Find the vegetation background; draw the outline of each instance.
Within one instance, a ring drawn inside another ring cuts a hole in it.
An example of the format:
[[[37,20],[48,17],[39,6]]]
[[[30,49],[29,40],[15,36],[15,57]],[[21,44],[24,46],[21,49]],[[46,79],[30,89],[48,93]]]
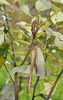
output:
[[[59,50],[57,47],[53,49],[51,55],[48,60],[47,60],[45,64],[45,68],[49,68],[52,69],[53,72],[57,74],[59,74],[60,70],[58,69],[61,69],[63,66],[63,51]],[[50,98],[53,100],[63,100],[63,73],[62,75],[56,86],[56,89],[55,94]],[[5,84],[10,81],[10,78],[5,67],[3,66],[0,70],[0,95],[1,93],[1,92]],[[20,9],[18,4],[16,4],[15,11],[15,16],[14,20],[15,18],[15,23],[20,21],[23,20],[29,23],[30,23],[30,17],[25,14],[22,12],[21,13],[21,9]],[[27,89],[22,90],[19,94],[19,100],[31,100],[33,91],[33,88],[31,88],[31,90],[29,94],[26,93],[26,91]],[[36,10],[35,11],[35,6],[34,5],[35,1],[38,1],[36,0],[29,0],[28,5],[29,3],[30,10],[33,15],[35,14]],[[36,90],[36,95],[41,91],[44,89],[43,82],[44,84],[43,80],[42,82],[39,82]],[[46,76],[46,79],[51,81],[54,82],[56,78],[55,76],[52,76],[47,78]],[[47,16],[49,15],[50,10],[46,10],[48,11],[43,11],[42,13],[43,17],[44,15]],[[36,79],[34,76],[32,79],[32,84],[35,84]],[[40,97],[37,97],[33,100],[44,100]],[[23,81],[22,86],[26,86],[27,84],[28,83],[24,82]],[[7,56],[7,59],[10,63],[10,58],[11,60],[10,56]],[[12,4],[12,0],[6,0],[11,4]],[[58,8],[59,7],[63,6],[61,4],[57,4]],[[12,69],[9,65],[8,66],[11,72]],[[10,7],[5,8],[8,9],[10,10]],[[56,29],[57,28],[53,29],[56,30]],[[53,79],[54,77],[54,81]],[[11,15],[10,16],[11,18]]]

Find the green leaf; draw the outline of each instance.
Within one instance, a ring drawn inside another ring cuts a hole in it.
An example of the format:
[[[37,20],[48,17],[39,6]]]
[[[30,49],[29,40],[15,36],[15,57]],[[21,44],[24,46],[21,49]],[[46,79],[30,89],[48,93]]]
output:
[[[18,39],[22,39],[22,34],[20,33],[18,33]]]
[[[20,84],[19,88],[19,92],[20,92],[29,86],[21,86]]]
[[[12,69],[11,74],[14,75],[16,72],[21,72],[26,74],[30,74],[30,65],[26,65],[26,66],[20,66]],[[48,76],[48,75],[54,75],[54,73],[50,70],[49,69],[44,69],[44,68],[42,68],[42,66],[43,64],[42,63],[39,64],[39,66],[38,66],[41,69],[41,74],[42,72],[45,71],[45,76]],[[37,72],[36,72],[35,68],[33,67],[33,76],[40,76],[38,69]],[[43,76],[41,76],[43,78]],[[42,70],[44,70],[42,71]],[[7,63],[6,63],[7,64]],[[41,68],[40,67],[41,67]]]
[[[24,44],[30,45],[32,43],[22,40],[15,40]]]
[[[9,32],[6,28],[5,26],[4,31],[5,35],[6,33],[10,33]]]
[[[4,43],[1,45],[0,46],[0,53],[2,53],[7,54],[8,52],[8,44]]]
[[[31,23],[33,23],[33,21],[37,20],[37,16],[36,16],[32,18]]]
[[[40,37],[44,32],[42,31],[38,33],[37,32],[36,39]]]
[[[58,7],[52,4],[51,8],[56,11],[60,10],[59,9]]]
[[[44,62],[44,58],[42,52],[40,48],[37,48],[36,57],[36,62],[37,68],[37,72],[42,79],[44,79],[45,75],[45,73]]]
[[[18,39],[22,39],[23,35],[27,37],[28,38],[29,38],[26,33],[24,33],[21,29],[17,28],[20,30],[14,30],[14,32],[18,33]]]
[[[61,33],[54,31],[54,35],[59,39],[63,41],[63,35]]]
[[[20,22],[18,22],[17,25],[19,25],[25,29],[29,32],[31,33],[31,28],[26,22],[22,21]]]
[[[14,30],[15,33],[23,33],[23,31],[21,30]]]
[[[45,73],[44,62],[40,62],[40,63],[37,67],[37,73],[43,80],[45,76]]]
[[[47,18],[45,18],[41,17],[38,13],[37,15],[39,16],[39,21],[41,22],[42,20],[43,23],[47,21]]]
[[[46,27],[49,27],[49,21],[46,22]]]
[[[62,22],[63,20],[63,13],[58,11],[58,12],[51,11],[50,15],[51,17],[52,22],[55,24],[58,22]]]
[[[49,69],[45,69],[45,76],[51,75],[50,74],[50,70]]]
[[[45,76],[48,76],[55,75],[51,70],[45,68]]]
[[[19,2],[20,7],[24,5],[25,5],[25,0],[18,0],[18,4]]]
[[[0,3],[4,3],[3,4],[13,7],[5,0],[0,0]]]
[[[48,97],[43,94],[39,94],[39,96],[45,99],[48,99],[46,98]]]
[[[4,41],[4,33],[0,33],[0,43],[1,45]]]
[[[53,85],[49,83],[44,83],[45,89],[40,93],[44,93],[44,91],[46,95],[49,95],[51,89]],[[55,88],[52,94],[52,96],[55,92]]]
[[[45,30],[47,34],[47,39],[48,39],[52,36],[54,36],[54,31],[50,28],[43,28],[43,30]]]
[[[43,28],[47,33],[48,35],[52,35],[53,37],[53,35],[59,39],[63,41],[63,35],[60,33],[56,31],[54,31],[50,28]]]
[[[45,30],[48,35],[54,35],[54,31],[50,28],[43,28],[43,30]]]
[[[41,50],[38,46],[36,53],[36,61],[37,67],[40,63],[41,62],[43,61],[44,63],[44,58]]]
[[[29,79],[29,75],[25,74],[21,76],[20,75],[19,80],[20,84],[24,81],[26,81],[26,83]]]
[[[46,0],[38,0],[35,5],[36,9],[39,11],[43,11],[51,8],[51,2],[50,2]]]
[[[62,41],[56,37],[54,41],[55,45],[61,48],[63,48],[63,41]]]
[[[6,60],[7,56],[7,55],[0,53],[0,67],[1,69],[4,64]]]
[[[23,54],[25,55],[25,53],[21,51],[17,51],[13,52],[10,52],[10,54],[20,54],[18,53]]]
[[[3,99],[8,100],[15,100],[15,92],[14,85],[11,83],[7,84],[6,84],[2,90],[1,95],[2,95],[1,100],[5,100]],[[20,92],[22,90],[26,88],[28,87],[26,86],[22,87],[20,83],[19,84],[18,88]],[[23,78],[23,77],[22,76],[22,78]],[[19,82],[20,82],[20,81],[19,80]]]
[[[11,84],[6,84],[2,90],[1,95],[2,95],[1,100],[5,100],[3,99],[10,100],[14,100],[15,98],[14,86],[11,82]]]
[[[12,69],[11,74],[13,75],[17,72],[21,72],[29,74],[30,72],[30,66],[29,65],[27,66],[20,66]]]
[[[31,17],[32,17],[30,13],[30,11],[28,5],[24,5],[22,6],[21,7],[21,8],[23,12]]]
[[[18,0],[18,4],[19,2],[20,7],[24,5],[29,1],[27,0]]]
[[[13,76],[16,72],[22,72],[28,74],[30,74],[30,65],[25,65],[27,66],[21,66],[13,68],[11,72]],[[36,72],[34,68],[33,69],[33,75],[36,75]]]
[[[6,60],[8,52],[8,44],[3,43],[3,44],[0,45],[0,68],[3,66]]]
[[[62,29],[63,27],[63,22],[59,23],[58,22],[57,28]]]
[[[17,57],[16,60],[17,61],[21,62],[22,61],[21,57]]]
[[[63,0],[53,0],[51,1],[59,3],[63,4]]]

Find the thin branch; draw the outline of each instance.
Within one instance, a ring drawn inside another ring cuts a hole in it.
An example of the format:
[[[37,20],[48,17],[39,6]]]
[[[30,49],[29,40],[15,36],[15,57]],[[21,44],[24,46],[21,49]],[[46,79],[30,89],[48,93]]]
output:
[[[24,64],[29,54],[30,50],[28,50],[27,54],[24,59],[20,65],[21,66]],[[31,48],[32,44],[32,42],[30,46]]]
[[[35,57],[35,49],[33,49],[31,53],[31,64],[30,71],[30,75],[28,83],[27,93],[29,93],[31,85],[32,75],[33,68]]]
[[[27,54],[24,59],[20,65],[21,66],[24,64],[29,54],[30,50],[28,50]]]
[[[15,100],[18,100],[18,72],[16,72],[15,75],[15,86],[14,84],[15,90]],[[14,38],[14,14],[15,4],[14,0],[12,0],[13,2],[13,8],[12,21],[12,34],[11,34]],[[14,53],[13,55],[14,63],[14,67],[16,67],[16,58]],[[13,53],[15,51],[14,44],[13,40],[11,43]]]
[[[15,86],[14,84],[15,88],[15,100],[18,100],[18,72],[16,72],[15,75]],[[13,55],[14,63],[14,67],[16,67],[16,58],[14,53]],[[15,51],[14,46],[13,40],[11,44],[12,46],[12,51],[14,52]]]
[[[45,100],[49,100],[55,87],[59,79],[63,72],[63,69],[62,69],[57,78],[49,94],[47,99]]]
[[[12,52],[15,52],[14,44],[13,41],[11,42]],[[16,67],[16,61],[15,54],[13,54],[13,58],[15,62],[14,63],[14,67]]]
[[[14,84],[15,82],[8,68],[6,64],[4,64],[5,67],[10,76],[12,81],[13,81]]]
[[[27,93],[29,93],[31,85],[32,75],[33,67],[33,63],[31,63],[30,75],[28,83]]]
[[[31,85],[32,75],[33,67],[36,55],[35,44],[35,42],[37,31],[39,25],[37,21],[35,21],[37,20],[33,21],[31,30],[32,32],[33,37],[32,44],[33,48],[31,52],[31,64],[30,71],[30,75],[28,83],[27,93],[29,93]],[[35,29],[36,29],[36,30],[35,31]]]
[[[39,81],[39,76],[38,76],[35,84],[34,87],[33,95],[32,100],[34,100],[35,94],[36,87]]]

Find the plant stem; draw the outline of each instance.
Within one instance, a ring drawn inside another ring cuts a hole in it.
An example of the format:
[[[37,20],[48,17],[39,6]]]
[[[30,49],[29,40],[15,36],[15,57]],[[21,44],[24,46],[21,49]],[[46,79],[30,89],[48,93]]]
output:
[[[10,76],[12,81],[13,81],[14,84],[15,82],[7,66],[6,65],[5,63],[4,65],[5,67]]]
[[[14,84],[15,90],[15,100],[18,100],[18,73],[15,73],[15,86]],[[13,8],[12,21],[12,37],[14,37],[14,11],[15,5],[14,0],[13,1]],[[16,61],[15,54],[13,54],[13,58],[15,62],[14,63],[14,67],[16,67]],[[11,44],[12,46],[12,51],[14,52],[15,51],[14,46],[13,40]]]
[[[31,85],[32,76],[33,66],[33,60],[31,63],[30,74],[28,85],[27,93],[29,93]]]
[[[33,67],[36,55],[35,44],[35,42],[37,31],[39,24],[36,20],[34,22],[33,20],[32,27],[31,28],[33,37],[32,44],[33,47],[31,53],[31,64],[30,68],[31,66],[30,71],[30,75],[28,83],[27,93],[31,92],[30,91],[31,84],[32,76]],[[36,31],[35,29],[36,27]]]
[[[21,66],[24,64],[29,54],[30,50],[27,52],[27,54],[24,59],[20,65]]]
[[[45,100],[49,100],[55,87],[59,79],[63,72],[63,69],[62,69],[57,78],[49,94],[47,99]]]
[[[39,76],[38,76],[35,84],[34,87],[33,95],[32,100],[34,100],[35,94],[36,87],[39,81]]]
[[[33,68],[35,57],[35,49],[32,49],[31,54],[31,62],[30,71],[30,75],[28,83],[27,93],[29,93],[31,85],[32,75]]]
[[[21,66],[24,64],[29,54],[30,50],[29,49],[24,59],[20,65]],[[32,42],[31,45],[28,47],[31,47],[32,46]]]
[[[15,5],[14,0],[13,1],[13,6],[12,17],[12,36],[14,35],[14,31],[13,33],[14,27],[14,11]]]

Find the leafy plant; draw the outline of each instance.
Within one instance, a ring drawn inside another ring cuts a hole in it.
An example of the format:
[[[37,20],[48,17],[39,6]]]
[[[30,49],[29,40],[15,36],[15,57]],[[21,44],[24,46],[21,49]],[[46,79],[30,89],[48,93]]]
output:
[[[57,1],[52,0],[50,1],[44,0],[37,0],[35,4],[35,7],[37,11],[34,17],[30,12],[30,10],[27,4],[27,0],[12,0],[13,4],[13,6],[10,4],[5,0],[0,0],[1,4],[0,11],[1,9],[1,14],[0,18],[1,22],[0,31],[0,67],[1,69],[3,65],[5,66],[8,72],[13,83],[9,83],[5,85],[1,93],[1,100],[5,100],[3,99],[10,100],[18,100],[18,93],[24,89],[27,88],[27,93],[31,92],[30,91],[30,87],[34,88],[33,93],[32,100],[34,100],[35,97],[39,96],[47,100],[49,100],[50,99],[52,94],[54,94],[55,90],[55,85],[56,85],[58,80],[62,74],[63,72],[63,67],[61,70],[59,74],[58,75],[52,72],[52,70],[44,67],[44,66],[50,55],[53,48],[57,46],[57,48],[63,50],[63,35],[60,33],[63,26],[63,24],[58,28],[58,24],[59,26],[63,21],[63,15],[62,11],[63,7],[59,8],[53,3],[54,2],[60,3],[60,0],[55,0]],[[15,23],[15,18],[14,20],[15,14],[15,5],[17,2],[20,6],[20,7],[25,14],[31,18],[30,24],[24,21],[19,22]],[[44,81],[47,83],[44,83],[45,88],[42,92],[37,95],[35,95],[36,88],[39,81]],[[46,17],[42,17],[41,11],[42,12],[48,9],[50,9],[50,16]],[[57,77],[56,81],[54,83],[51,81],[46,80],[45,77],[50,77],[51,75]],[[6,10],[6,5],[11,7],[12,10],[10,12],[12,16],[12,18],[8,17],[9,15],[9,14]],[[36,82],[34,86],[32,86],[32,76],[36,77],[37,78]],[[22,87],[21,85],[25,80],[28,84],[27,86]],[[9,64],[12,68],[11,74],[7,66]],[[9,63],[7,60],[7,56],[10,56],[11,60]],[[54,31],[54,27],[55,29],[56,27],[57,31]],[[61,0],[61,4],[63,3],[62,0]],[[48,44],[50,44],[49,48],[48,45]],[[45,91],[46,95],[44,93]],[[46,96],[47,94],[48,96],[48,97]],[[20,72],[21,74],[18,73]],[[11,22],[10,21],[11,19]],[[11,27],[10,25],[11,24]]]

